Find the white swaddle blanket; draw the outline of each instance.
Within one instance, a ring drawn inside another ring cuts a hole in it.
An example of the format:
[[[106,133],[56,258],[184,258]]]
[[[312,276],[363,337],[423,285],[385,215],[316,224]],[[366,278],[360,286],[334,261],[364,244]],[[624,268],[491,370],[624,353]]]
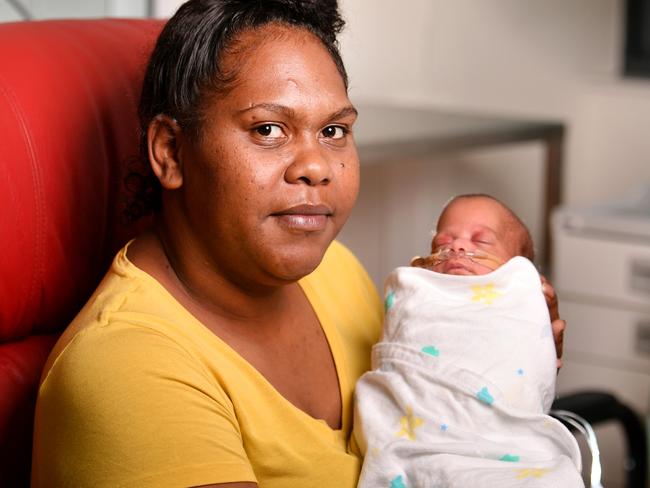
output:
[[[542,487],[562,488],[585,487],[579,475],[580,453],[575,439],[561,423],[547,415],[555,395],[556,357],[549,316],[538,273],[530,261],[517,256],[493,272],[478,276],[445,275],[419,268],[399,267],[387,278],[385,301],[386,314],[383,339],[373,347],[372,369],[357,382],[354,438],[365,457],[359,487],[409,488],[422,487],[449,488]]]

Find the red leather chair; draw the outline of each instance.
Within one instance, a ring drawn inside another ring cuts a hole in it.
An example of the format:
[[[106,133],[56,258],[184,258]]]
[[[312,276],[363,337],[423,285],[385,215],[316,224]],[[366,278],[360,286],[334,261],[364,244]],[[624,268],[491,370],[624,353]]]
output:
[[[89,296],[107,268],[114,253],[147,222],[128,225],[123,212],[127,198],[122,181],[139,154],[138,126],[136,110],[142,76],[148,55],[162,22],[152,20],[100,19],[27,22],[0,24],[0,486],[28,486],[29,480],[34,405],[42,366],[55,340]]]

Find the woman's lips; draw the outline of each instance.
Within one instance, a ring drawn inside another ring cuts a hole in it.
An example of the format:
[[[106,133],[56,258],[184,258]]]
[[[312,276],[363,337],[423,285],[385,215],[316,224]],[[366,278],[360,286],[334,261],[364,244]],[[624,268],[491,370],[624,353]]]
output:
[[[314,232],[324,230],[332,213],[331,209],[325,205],[320,205],[303,204],[294,206],[279,212],[272,214],[282,225],[292,230],[304,232]]]

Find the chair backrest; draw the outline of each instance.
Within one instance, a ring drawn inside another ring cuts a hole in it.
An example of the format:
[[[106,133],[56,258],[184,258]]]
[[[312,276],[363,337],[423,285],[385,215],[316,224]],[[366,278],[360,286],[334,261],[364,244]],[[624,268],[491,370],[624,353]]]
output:
[[[98,19],[46,21],[0,24],[0,486],[22,486],[28,484],[30,465],[33,411],[41,368],[55,340],[92,292],[117,249],[148,223],[127,224],[123,213],[128,196],[124,190],[123,179],[138,159],[139,141],[136,109],[146,60],[163,23],[154,20]]]

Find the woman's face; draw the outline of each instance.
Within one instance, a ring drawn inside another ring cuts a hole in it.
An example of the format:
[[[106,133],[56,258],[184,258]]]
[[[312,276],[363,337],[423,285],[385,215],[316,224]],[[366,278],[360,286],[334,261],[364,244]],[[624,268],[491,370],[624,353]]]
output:
[[[205,118],[198,143],[182,144],[179,151],[183,174],[183,208],[193,237],[212,266],[232,280],[251,285],[274,285],[294,281],[315,270],[327,248],[349,216],[357,195],[359,182],[359,162],[351,131],[356,115],[339,72],[326,49],[316,37],[304,30],[278,25],[269,25],[257,30],[244,32],[239,38],[236,53],[225,55],[224,66],[237,74],[233,87],[225,94],[212,96],[204,105]]]

